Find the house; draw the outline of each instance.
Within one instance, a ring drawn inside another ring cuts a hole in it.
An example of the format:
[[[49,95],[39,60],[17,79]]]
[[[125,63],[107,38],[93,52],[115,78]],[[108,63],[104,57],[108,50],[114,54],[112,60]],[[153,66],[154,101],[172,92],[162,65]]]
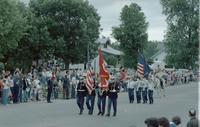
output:
[[[123,56],[123,52],[115,49],[110,46],[111,42],[111,41],[108,37],[104,37],[104,36],[96,40],[96,43],[99,44],[99,49],[100,47],[103,53],[104,53],[113,55],[118,57],[119,58],[122,54]],[[94,69],[94,72],[98,73],[97,72],[99,71],[99,67],[98,62],[99,64],[98,59],[99,61],[99,56],[97,56],[97,57],[93,59],[91,63]],[[118,66],[120,66],[118,61],[117,67]],[[106,65],[108,64],[104,61]]]

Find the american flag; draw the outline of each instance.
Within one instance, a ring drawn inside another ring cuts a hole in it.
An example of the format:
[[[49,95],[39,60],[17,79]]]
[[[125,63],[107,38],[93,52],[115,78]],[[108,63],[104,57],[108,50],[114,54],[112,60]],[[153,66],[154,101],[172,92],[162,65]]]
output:
[[[137,68],[137,72],[141,75],[145,77],[148,76],[149,72],[150,72],[150,68],[148,64],[147,64],[143,55],[141,54],[140,53],[138,60]]]
[[[88,63],[88,68],[86,76],[86,86],[88,90],[89,94],[91,94],[94,86],[94,82],[93,78],[94,72],[93,71],[90,63]]]

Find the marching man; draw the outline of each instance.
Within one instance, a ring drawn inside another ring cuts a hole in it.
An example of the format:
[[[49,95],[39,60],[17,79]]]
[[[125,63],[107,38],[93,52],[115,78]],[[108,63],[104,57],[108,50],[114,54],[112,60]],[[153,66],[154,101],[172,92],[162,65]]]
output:
[[[113,105],[113,109],[114,111],[113,116],[116,116],[117,110],[117,103],[118,93],[120,89],[119,86],[119,82],[116,81],[114,77],[113,78],[112,76],[111,81],[109,84],[108,97],[108,111],[106,116],[110,116],[111,106],[112,105]]]
[[[80,81],[77,86],[77,104],[80,110],[80,113],[78,114],[82,115],[84,107],[84,100],[86,99],[84,99],[87,93],[86,83],[83,77],[80,77]]]

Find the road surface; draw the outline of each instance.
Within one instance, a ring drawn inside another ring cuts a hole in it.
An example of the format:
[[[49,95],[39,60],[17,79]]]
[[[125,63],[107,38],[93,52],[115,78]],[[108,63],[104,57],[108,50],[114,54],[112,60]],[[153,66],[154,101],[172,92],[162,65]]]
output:
[[[53,100],[53,104],[49,104],[43,101],[39,102],[33,102],[18,104],[12,104],[5,106],[0,105],[0,127],[88,127],[92,126],[97,127],[145,127],[144,120],[149,117],[159,117],[166,116],[170,121],[172,117],[176,115],[180,116],[182,120],[182,126],[185,127],[186,123],[189,119],[188,114],[188,109],[193,108],[198,109],[198,82],[192,83],[186,85],[174,86],[166,88],[166,97],[161,99],[155,98],[155,102],[153,105],[145,104],[137,104],[134,102],[133,104],[129,104],[128,101],[127,93],[120,93],[118,101],[118,112],[116,117],[97,116],[97,112],[98,114],[96,103],[94,113],[92,116],[87,114],[86,104],[85,109],[83,115],[78,115],[78,108],[75,100]]]

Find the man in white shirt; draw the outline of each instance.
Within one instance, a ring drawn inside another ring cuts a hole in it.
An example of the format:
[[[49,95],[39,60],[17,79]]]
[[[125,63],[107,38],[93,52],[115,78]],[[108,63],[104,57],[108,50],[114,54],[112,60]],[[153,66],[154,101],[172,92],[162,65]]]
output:
[[[134,82],[133,78],[127,77],[127,86],[128,90],[129,102],[132,103],[134,102],[134,88],[135,80]]]

